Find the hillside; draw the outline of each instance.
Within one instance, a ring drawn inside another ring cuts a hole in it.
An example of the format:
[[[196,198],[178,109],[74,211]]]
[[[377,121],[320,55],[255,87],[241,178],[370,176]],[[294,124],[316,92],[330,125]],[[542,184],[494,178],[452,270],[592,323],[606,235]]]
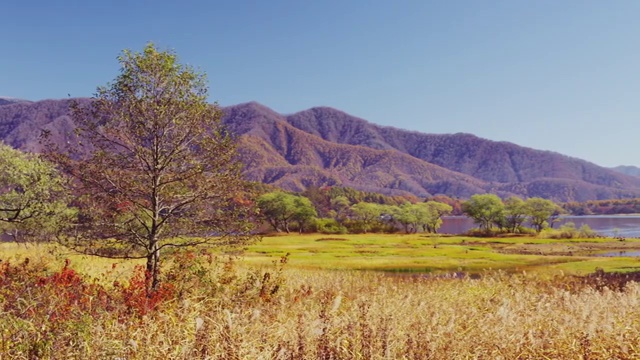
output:
[[[626,166],[622,165],[613,168],[611,169],[617,172],[636,177],[640,177],[640,168],[633,166]]]
[[[367,147],[333,143],[295,128],[287,123],[282,116],[257,103],[250,103],[226,108],[224,121],[231,130],[240,137],[240,152],[246,167],[246,172],[250,179],[272,184],[291,190],[300,191],[311,185],[320,186],[347,186],[362,190],[394,194],[410,193],[420,196],[427,196],[440,193],[457,194],[463,197],[486,191],[487,184],[471,177],[422,161],[396,151],[371,149]]]
[[[6,97],[0,97],[0,106],[12,104],[17,103],[29,103],[30,101],[25,100],[16,98]]]
[[[289,190],[301,191],[309,186],[347,186],[362,190],[393,194],[414,194],[421,197],[439,194],[465,198],[476,193],[490,192],[505,196],[539,196],[559,201],[579,201],[640,196],[640,178],[630,177],[585,161],[555,153],[521,147],[511,143],[490,141],[467,134],[439,135],[419,133],[375,125],[330,108],[316,108],[286,116],[279,114],[258,103],[248,103],[225,108],[223,120],[232,132],[238,136],[240,152],[248,179],[276,185]],[[17,148],[29,151],[40,151],[38,137],[42,129],[50,130],[55,140],[63,144],[74,125],[68,115],[69,100],[47,100],[36,102],[8,102],[0,106],[0,139]]]
[[[581,200],[600,198],[610,198],[627,197],[637,193],[640,183],[637,179],[583,160],[548,151],[537,150],[516,145],[511,143],[486,140],[470,134],[427,134],[388,127],[379,126],[332,108],[319,107],[286,116],[287,122],[299,129],[336,143],[366,146],[375,149],[396,150],[424,161],[492,183],[492,192],[498,190],[525,196],[539,196],[560,200]]]
[[[13,102],[0,105],[0,140],[16,148],[26,151],[38,151],[42,148],[39,143],[39,137],[43,129],[50,130],[54,139],[61,143],[65,142],[74,127],[73,123],[68,115],[71,100],[45,100],[37,102]]]
[[[377,149],[394,149],[428,162],[484,180],[501,183],[519,183],[545,178],[557,178],[584,181],[588,183],[614,187],[618,185],[638,186],[637,181],[622,177],[610,170],[582,160],[565,156],[557,153],[532,149],[505,142],[495,142],[464,133],[439,135],[414,132],[372,124],[334,109],[323,107],[300,112],[286,117],[287,121],[295,127],[333,142],[371,147]]]

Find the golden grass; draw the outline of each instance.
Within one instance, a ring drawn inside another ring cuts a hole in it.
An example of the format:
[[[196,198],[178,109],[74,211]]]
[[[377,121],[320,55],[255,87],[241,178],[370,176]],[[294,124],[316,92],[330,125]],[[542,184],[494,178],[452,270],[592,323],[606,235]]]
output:
[[[127,260],[103,258],[81,254],[54,243],[19,244],[12,242],[0,243],[0,259],[17,263],[21,262],[25,259],[38,260],[46,262],[52,265],[62,267],[66,259],[70,260],[73,265],[74,269],[92,278],[98,278],[103,277],[109,271],[109,276],[108,281],[118,281],[130,275],[134,266],[144,264],[144,260]],[[117,270],[111,271],[115,263]]]
[[[9,285],[0,290],[0,358],[182,359],[566,359],[640,359],[640,283],[630,282],[623,286],[594,279],[585,280],[569,276],[542,276],[526,273],[483,272],[479,279],[353,271],[335,271],[274,266],[254,267],[221,261],[207,262],[206,254],[181,262],[172,258],[164,272],[179,290],[156,310],[140,316],[114,304],[112,309],[78,316],[66,322],[26,315],[38,299],[53,306],[49,298],[41,298],[43,288],[22,289],[24,304],[4,301],[10,296]],[[92,273],[104,265],[101,260],[76,258],[70,264]],[[43,261],[51,261],[53,270],[58,268],[59,254],[42,251]],[[17,249],[13,256],[21,257]]]

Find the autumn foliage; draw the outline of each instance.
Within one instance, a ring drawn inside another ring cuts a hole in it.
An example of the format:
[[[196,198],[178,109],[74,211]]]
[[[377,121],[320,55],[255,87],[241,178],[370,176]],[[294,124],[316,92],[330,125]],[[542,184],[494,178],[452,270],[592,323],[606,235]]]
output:
[[[631,359],[640,357],[639,313],[635,310],[640,304],[638,276],[597,274],[584,278],[565,276],[543,279],[530,275],[482,274],[479,278],[435,276],[405,276],[364,273],[310,271],[286,269],[287,257],[274,261],[273,266],[256,269],[242,268],[236,259],[220,257],[204,251],[173,254],[163,270],[163,287],[150,295],[146,293],[146,277],[142,267],[136,267],[116,283],[112,281],[118,266],[93,279],[75,270],[73,262],[66,261],[51,269],[45,260],[1,261],[0,267],[0,358],[48,359],[81,357],[143,359],[158,358],[187,359],[199,358],[220,359],[444,359],[490,358],[517,359],[561,358],[566,359]]]

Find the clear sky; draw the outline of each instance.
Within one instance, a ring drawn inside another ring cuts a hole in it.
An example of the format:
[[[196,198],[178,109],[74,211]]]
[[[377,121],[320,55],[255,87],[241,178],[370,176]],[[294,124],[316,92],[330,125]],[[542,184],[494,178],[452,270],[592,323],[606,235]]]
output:
[[[321,0],[221,1],[113,0],[109,1],[77,0],[6,0],[0,6],[0,95],[33,100],[91,96],[98,85],[104,85],[117,75],[119,67],[116,57],[122,49],[141,50],[149,40],[164,49],[174,49],[182,61],[208,73],[212,100],[226,106],[255,100],[281,113],[292,113],[316,106],[330,106],[375,123],[429,133],[471,133],[478,136],[579,157],[604,166],[640,165],[640,0],[506,0],[502,1],[450,0]]]

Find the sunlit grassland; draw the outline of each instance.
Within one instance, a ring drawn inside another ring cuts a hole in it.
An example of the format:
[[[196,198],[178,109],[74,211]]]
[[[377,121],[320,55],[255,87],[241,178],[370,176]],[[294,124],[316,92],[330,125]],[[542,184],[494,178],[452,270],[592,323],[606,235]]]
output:
[[[95,291],[85,283],[62,277],[44,283],[29,276],[31,269],[20,264],[6,272],[0,298],[0,358],[197,359],[530,359],[638,359],[640,355],[640,284],[632,282],[621,287],[604,287],[569,276],[542,278],[535,274],[486,273],[478,279],[455,279],[436,277],[405,277],[370,271],[335,271],[287,267],[281,273],[275,266],[266,266],[256,273],[240,271],[223,263],[214,263],[205,271],[199,266],[208,262],[205,256],[184,258],[174,285],[178,289],[149,312],[139,313],[121,288],[106,288],[107,293]],[[144,293],[137,300],[145,300]]]
[[[634,240],[622,242],[612,239],[581,239],[559,240],[524,237],[498,238],[444,237],[419,234],[406,235],[398,234],[324,235],[318,234],[267,236],[258,243],[247,248],[244,257],[248,263],[265,264],[285,254],[290,254],[290,263],[293,267],[350,270],[374,270],[404,272],[478,272],[488,270],[551,272],[561,271],[573,274],[587,274],[599,269],[624,272],[640,270],[640,258],[628,257],[607,258],[591,256],[594,252],[621,249],[631,250],[640,248],[640,241]]]
[[[230,262],[222,251],[165,254],[164,281],[173,289],[148,306],[146,293],[122,285],[116,286],[113,281],[127,283],[140,261],[123,261],[79,255],[53,244],[31,245],[0,243],[0,359],[8,358],[247,359],[640,359],[640,285],[635,282],[617,282],[616,277],[576,277],[568,275],[593,273],[595,269],[633,271],[640,266],[636,258],[598,258],[564,253],[638,247],[637,241],[621,243],[604,239],[576,241],[517,238],[426,237],[422,235],[350,235],[330,236],[314,234],[264,237],[260,242],[247,247],[243,255]],[[393,272],[450,271],[480,272],[479,277],[399,276]],[[80,277],[63,268],[66,259]],[[288,263],[280,257],[289,253]]]
[[[109,281],[115,281],[129,277],[132,271],[135,266],[144,264],[144,260],[133,260],[113,259],[81,254],[54,243],[45,243],[19,244],[11,242],[0,243],[0,259],[14,263],[21,263],[27,258],[33,261],[44,261],[50,264],[52,268],[63,267],[65,260],[69,260],[75,270],[92,278],[100,278],[109,273]]]
[[[529,271],[552,274],[559,272],[580,275],[592,273],[598,269],[610,272],[621,272],[640,271],[640,257],[595,257],[594,253],[612,250],[629,250],[640,249],[640,240],[633,239],[623,242],[606,238],[557,240],[528,237],[483,238],[416,234],[359,234],[355,235],[289,234],[288,235],[266,236],[254,244],[246,247],[240,256],[240,264],[267,266],[284,255],[289,253],[289,267],[304,269],[361,270],[419,273],[444,272],[465,272],[474,273],[493,270],[512,272]],[[82,255],[54,244],[30,244],[0,243],[0,254],[6,259],[38,258],[44,256],[61,262],[69,258],[73,262],[77,270],[91,276],[102,274],[116,263],[119,272],[125,273],[137,264],[143,264],[142,260],[118,260]]]

